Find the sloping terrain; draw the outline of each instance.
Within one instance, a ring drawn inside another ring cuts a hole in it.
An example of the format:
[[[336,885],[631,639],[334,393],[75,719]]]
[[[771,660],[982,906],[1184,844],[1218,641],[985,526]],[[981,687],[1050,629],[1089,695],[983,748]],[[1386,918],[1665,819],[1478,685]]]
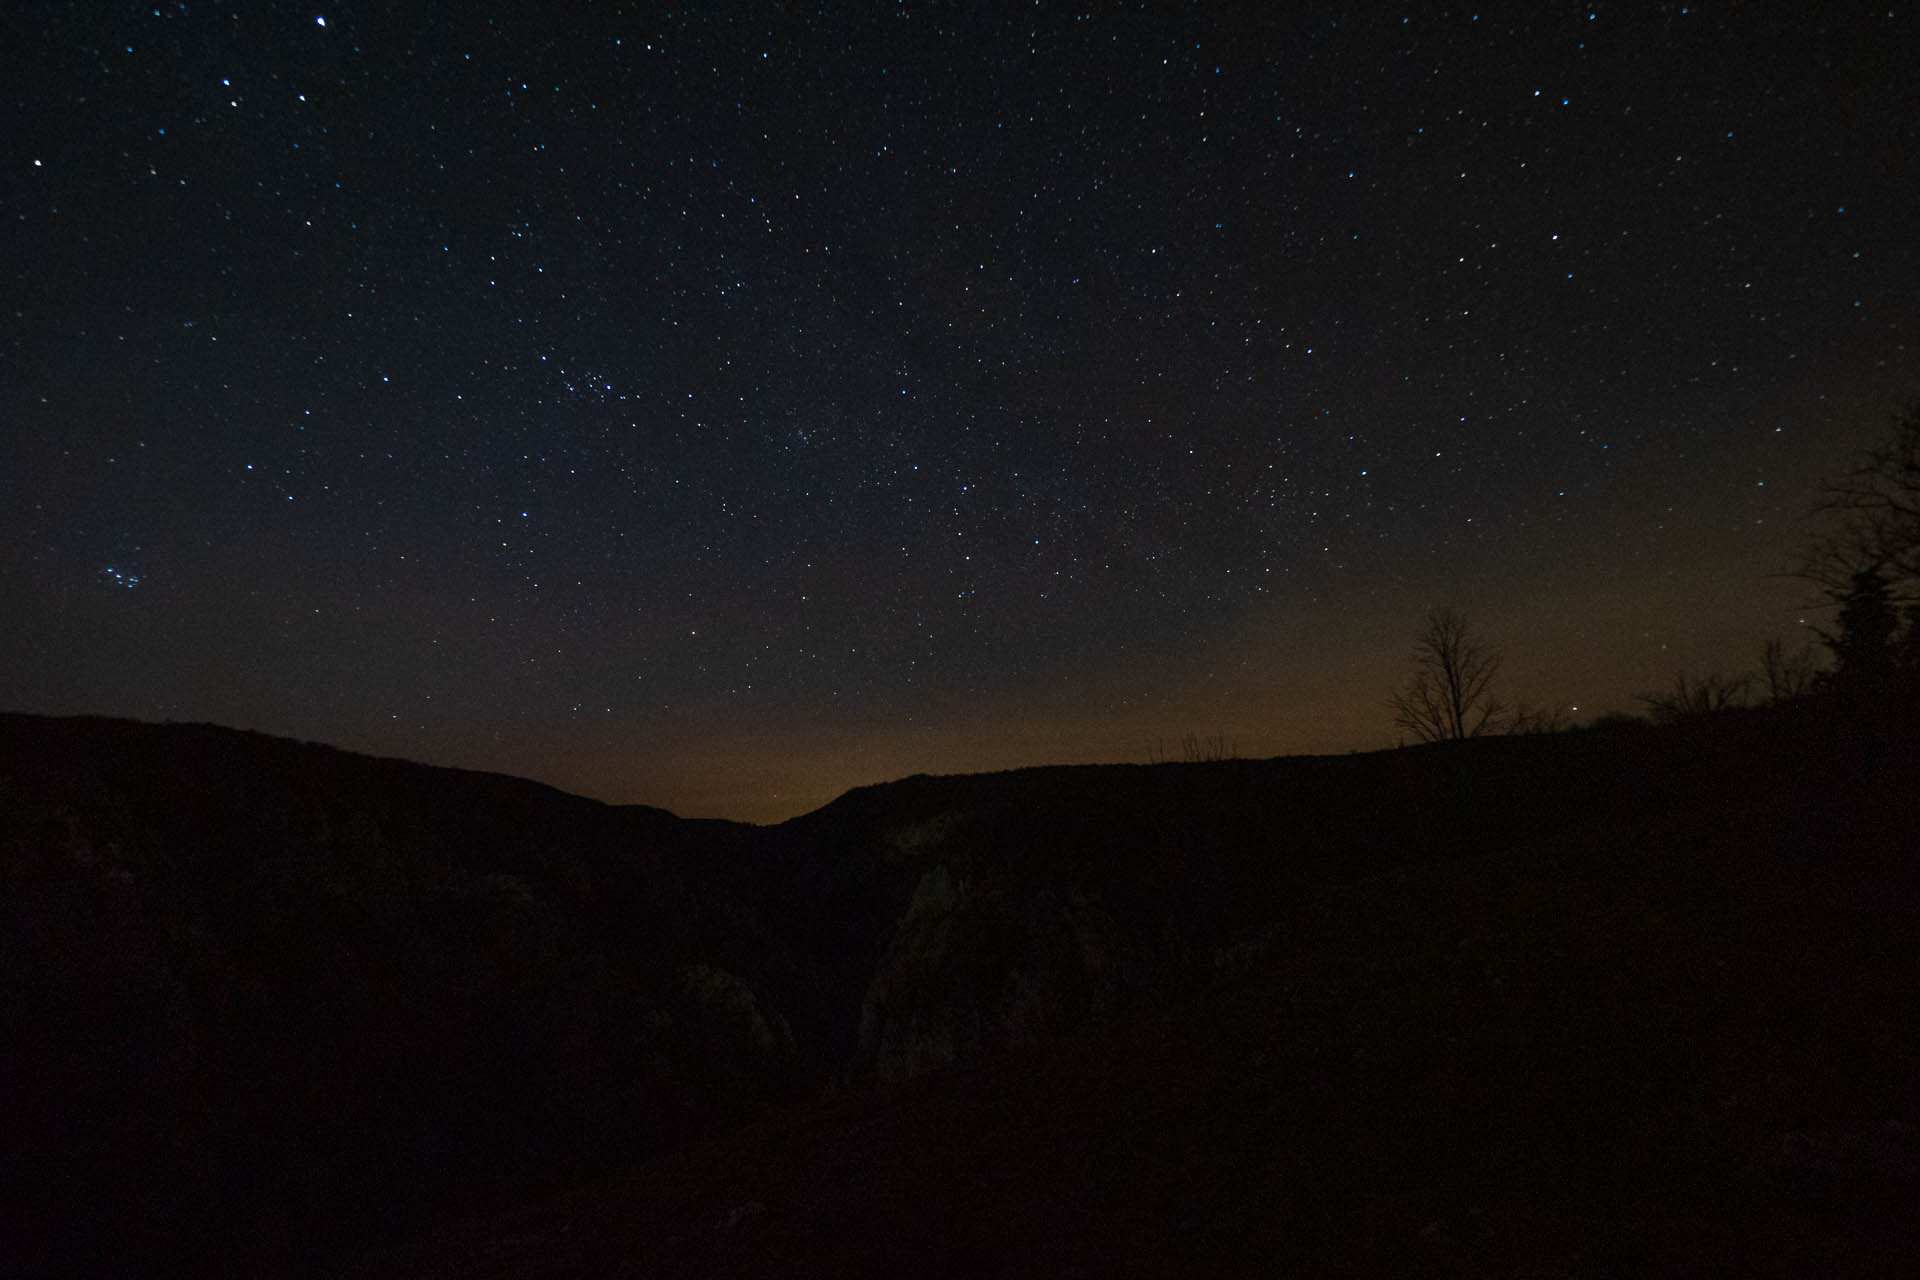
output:
[[[469,1226],[364,1264],[373,1276],[914,1274],[919,1275],[1407,1274],[1477,1276],[1910,1274],[1920,1254],[1920,1113],[1912,1085],[1920,1060],[1911,800],[1875,770],[1896,764],[1877,742],[1808,740],[1805,723],[1705,727],[1632,748],[1663,767],[1638,802],[1498,851],[1320,883],[1186,994],[1144,1002],[1100,1026],[739,1131],[501,1220]]]
[[[783,980],[721,871],[736,830],[647,810],[610,808],[515,779],[418,766],[212,728],[0,717],[0,1087],[9,1101],[0,1119],[8,1166],[3,1231],[24,1271],[111,1274],[154,1267],[302,1270],[441,1212],[577,1177],[603,1159],[675,1144],[723,1117],[796,1096],[817,1075],[755,985]]]
[[[1919,1201],[1915,931],[1912,739],[1895,717],[1867,723],[1812,704],[1743,716],[1336,758],[1037,770],[866,787],[783,827],[756,829],[599,805],[512,779],[439,770],[203,727],[0,717],[0,1003],[9,1177],[7,1230],[28,1273],[209,1271],[364,1275],[1140,1274],[1247,1266],[1479,1275],[1903,1273],[1915,1243],[1901,1206]]]

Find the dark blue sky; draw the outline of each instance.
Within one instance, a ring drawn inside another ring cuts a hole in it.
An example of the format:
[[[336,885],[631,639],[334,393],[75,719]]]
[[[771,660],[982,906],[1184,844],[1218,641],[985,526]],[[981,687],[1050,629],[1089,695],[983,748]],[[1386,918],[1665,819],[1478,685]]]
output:
[[[221,722],[434,761],[505,769],[606,798],[765,821],[895,774],[1146,756],[1155,741],[1219,732],[1249,755],[1391,744],[1385,698],[1427,607],[1454,604],[1507,653],[1507,693],[1598,713],[1679,672],[1743,668],[1802,618],[1790,569],[1814,485],[1920,390],[1919,118],[1914,15],[1812,16],[1806,6],[1527,6],[1521,19],[1366,6],[1230,22],[1217,6],[777,5],[128,6],[25,4],[6,19],[0,392],[0,705]]]

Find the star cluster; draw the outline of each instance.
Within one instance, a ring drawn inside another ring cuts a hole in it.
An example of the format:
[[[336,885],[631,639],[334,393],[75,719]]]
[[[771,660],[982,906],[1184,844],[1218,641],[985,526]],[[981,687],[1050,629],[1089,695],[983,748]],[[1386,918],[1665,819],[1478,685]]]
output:
[[[729,816],[782,817],[884,773],[1138,755],[1153,737],[1222,726],[1244,750],[1342,749],[1391,741],[1381,699],[1427,606],[1466,606],[1542,699],[1603,710],[1680,664],[1737,666],[1799,615],[1766,572],[1787,567],[1811,485],[1915,386],[1919,274],[1912,225],[1920,131],[1911,15],[1770,17],[1732,6],[1535,6],[1523,20],[1365,6],[1225,20],[1204,7],[899,4],[872,5],[223,7],[29,6],[15,19],[4,184],[0,583],[0,700],[23,709],[206,719],[541,777],[595,794]]]

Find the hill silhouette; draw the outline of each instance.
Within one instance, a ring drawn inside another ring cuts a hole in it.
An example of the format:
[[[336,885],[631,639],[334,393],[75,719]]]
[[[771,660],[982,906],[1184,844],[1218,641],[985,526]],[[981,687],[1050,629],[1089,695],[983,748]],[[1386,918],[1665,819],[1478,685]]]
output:
[[[1678,723],[1481,740],[1346,757],[1039,769],[868,786],[777,828],[681,820],[654,808],[606,806],[517,779],[415,765],[205,726],[0,715],[0,1006],[10,1264],[29,1274],[697,1275],[896,1271],[936,1274],[1135,1274],[1273,1267],[1475,1275],[1699,1272],[1894,1274],[1917,1244],[1903,1207],[1920,1199],[1916,1128],[1914,737],[1898,715],[1864,720],[1812,702]]]

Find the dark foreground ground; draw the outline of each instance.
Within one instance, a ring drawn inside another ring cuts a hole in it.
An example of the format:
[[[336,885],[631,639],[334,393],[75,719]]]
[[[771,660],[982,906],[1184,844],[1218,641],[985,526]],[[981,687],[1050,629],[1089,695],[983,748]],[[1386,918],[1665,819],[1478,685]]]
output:
[[[1916,901],[1906,832],[1866,815],[1820,858],[1785,851],[1774,814],[1755,812],[1750,829],[1686,830],[1685,818],[1619,819],[1605,842],[1521,851],[1373,878],[1316,893],[1265,947],[1228,960],[1228,977],[1053,1047],[825,1103],[612,1177],[537,1207],[451,1229],[364,1262],[353,1274],[384,1277],[603,1276],[1358,1274],[1530,1277],[1637,1275],[1902,1276],[1920,1273],[1920,1040],[1916,1036]]]

